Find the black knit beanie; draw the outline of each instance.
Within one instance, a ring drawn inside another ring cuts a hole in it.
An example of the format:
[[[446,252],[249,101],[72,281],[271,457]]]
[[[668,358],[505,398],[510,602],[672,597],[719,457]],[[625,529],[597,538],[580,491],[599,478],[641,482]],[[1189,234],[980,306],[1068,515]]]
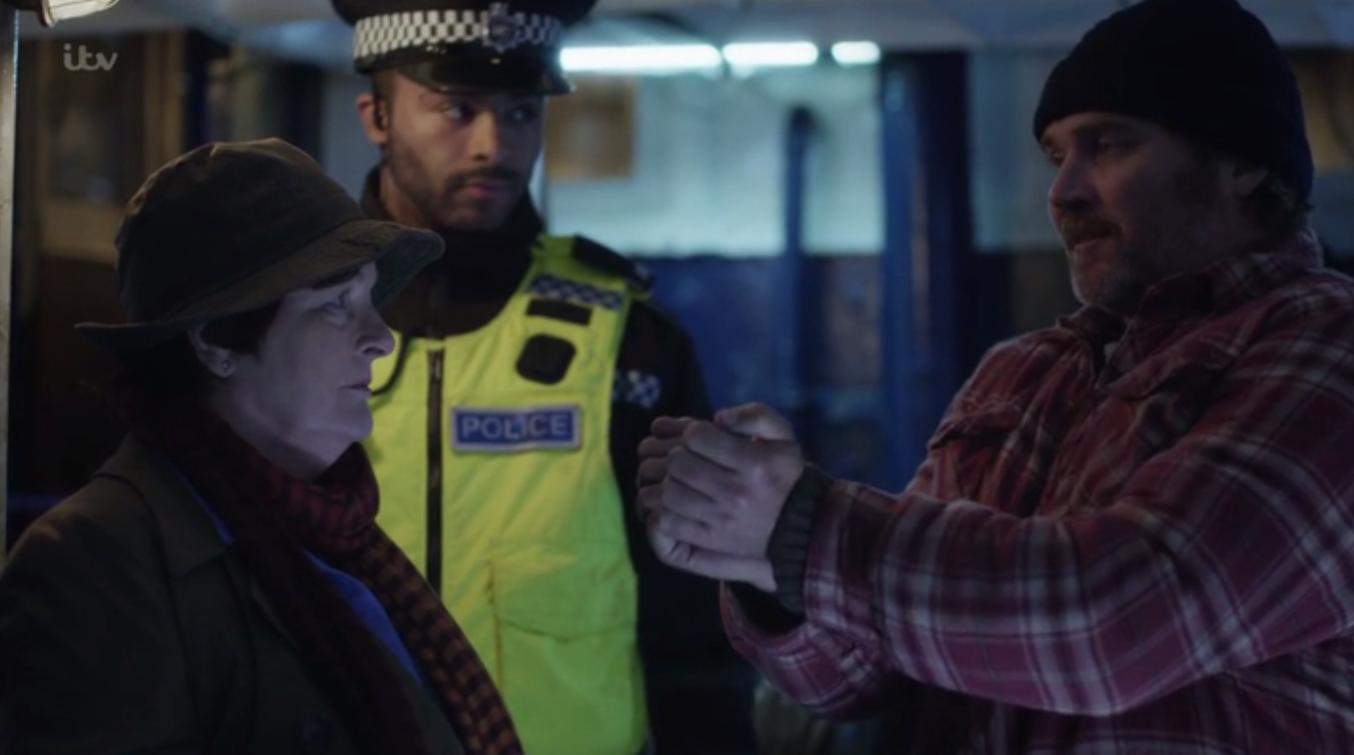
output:
[[[1092,28],[1048,76],[1034,120],[1034,137],[1039,140],[1049,123],[1081,112],[1108,112],[1150,120],[1229,155],[1251,161],[1271,170],[1306,202],[1312,189],[1313,167],[1298,86],[1289,65],[1261,21],[1233,0],[1144,0],[1105,19]]]

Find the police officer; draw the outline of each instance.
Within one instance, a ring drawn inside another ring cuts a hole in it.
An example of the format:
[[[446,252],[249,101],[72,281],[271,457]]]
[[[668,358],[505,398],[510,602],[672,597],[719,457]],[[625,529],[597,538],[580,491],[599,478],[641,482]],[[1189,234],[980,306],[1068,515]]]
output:
[[[366,179],[362,203],[370,215],[437,231],[448,252],[384,312],[399,341],[393,355],[376,365],[372,383],[375,430],[368,448],[383,492],[380,523],[420,567],[462,626],[499,685],[528,753],[635,753],[651,742],[658,752],[739,752],[750,748],[749,674],[723,642],[714,590],[657,563],[629,504],[633,497],[637,446],[655,415],[707,415],[707,395],[689,335],[646,300],[652,280],[639,266],[587,238],[547,236],[526,187],[542,146],[544,98],[571,91],[559,66],[559,43],[564,27],[584,17],[595,0],[550,1],[412,0],[393,2],[334,0],[338,12],[355,27],[356,69],[372,77],[372,89],[357,99],[360,121],[382,158]]]

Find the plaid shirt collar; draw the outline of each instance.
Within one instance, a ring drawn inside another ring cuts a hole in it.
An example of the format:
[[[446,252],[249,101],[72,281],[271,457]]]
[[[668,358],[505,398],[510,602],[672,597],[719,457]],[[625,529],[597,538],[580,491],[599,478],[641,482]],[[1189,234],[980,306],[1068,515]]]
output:
[[[1129,327],[1146,322],[1167,325],[1201,317],[1227,313],[1322,265],[1320,245],[1311,229],[1303,229],[1262,251],[1230,256],[1195,272],[1172,276],[1151,287],[1146,293],[1136,314],[1127,320],[1105,309],[1092,305],[1084,306],[1074,313],[1057,319],[1057,326],[1069,335],[1088,342],[1097,349],[1122,338]]]

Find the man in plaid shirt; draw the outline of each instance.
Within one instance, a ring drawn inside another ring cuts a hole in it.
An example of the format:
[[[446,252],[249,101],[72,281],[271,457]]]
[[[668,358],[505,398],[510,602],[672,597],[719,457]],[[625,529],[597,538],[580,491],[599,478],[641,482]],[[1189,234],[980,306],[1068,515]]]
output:
[[[1048,198],[1050,215],[1065,240],[1073,286],[1084,307],[1055,325],[992,348],[954,400],[930,443],[928,456],[907,489],[897,496],[829,477],[804,462],[787,423],[765,406],[726,409],[711,423],[661,418],[643,443],[640,502],[656,547],[673,566],[724,580],[725,621],[733,642],[776,686],[815,711],[842,717],[907,706],[940,688],[967,707],[966,748],[989,753],[1354,753],[1354,281],[1324,269],[1306,219],[1313,168],[1295,79],[1263,24],[1232,0],[1144,0],[1095,26],[1049,76],[1035,119],[1035,136],[1057,170]]]

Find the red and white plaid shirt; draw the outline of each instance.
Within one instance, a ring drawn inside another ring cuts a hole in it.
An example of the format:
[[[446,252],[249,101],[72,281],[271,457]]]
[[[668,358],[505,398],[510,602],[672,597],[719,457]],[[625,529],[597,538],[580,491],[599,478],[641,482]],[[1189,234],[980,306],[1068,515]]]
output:
[[[815,710],[843,716],[902,703],[911,679],[961,692],[976,700],[972,747],[990,753],[1354,753],[1354,281],[1321,268],[1315,241],[1304,233],[1272,254],[1238,257],[1156,286],[1127,325],[1100,310],[1084,309],[1050,328],[996,346],[956,397],[930,443],[930,454],[905,492],[894,496],[846,480],[834,483],[819,509],[805,577],[806,622],[782,635],[761,629],[727,589],[725,622],[734,644],[780,688]]]

